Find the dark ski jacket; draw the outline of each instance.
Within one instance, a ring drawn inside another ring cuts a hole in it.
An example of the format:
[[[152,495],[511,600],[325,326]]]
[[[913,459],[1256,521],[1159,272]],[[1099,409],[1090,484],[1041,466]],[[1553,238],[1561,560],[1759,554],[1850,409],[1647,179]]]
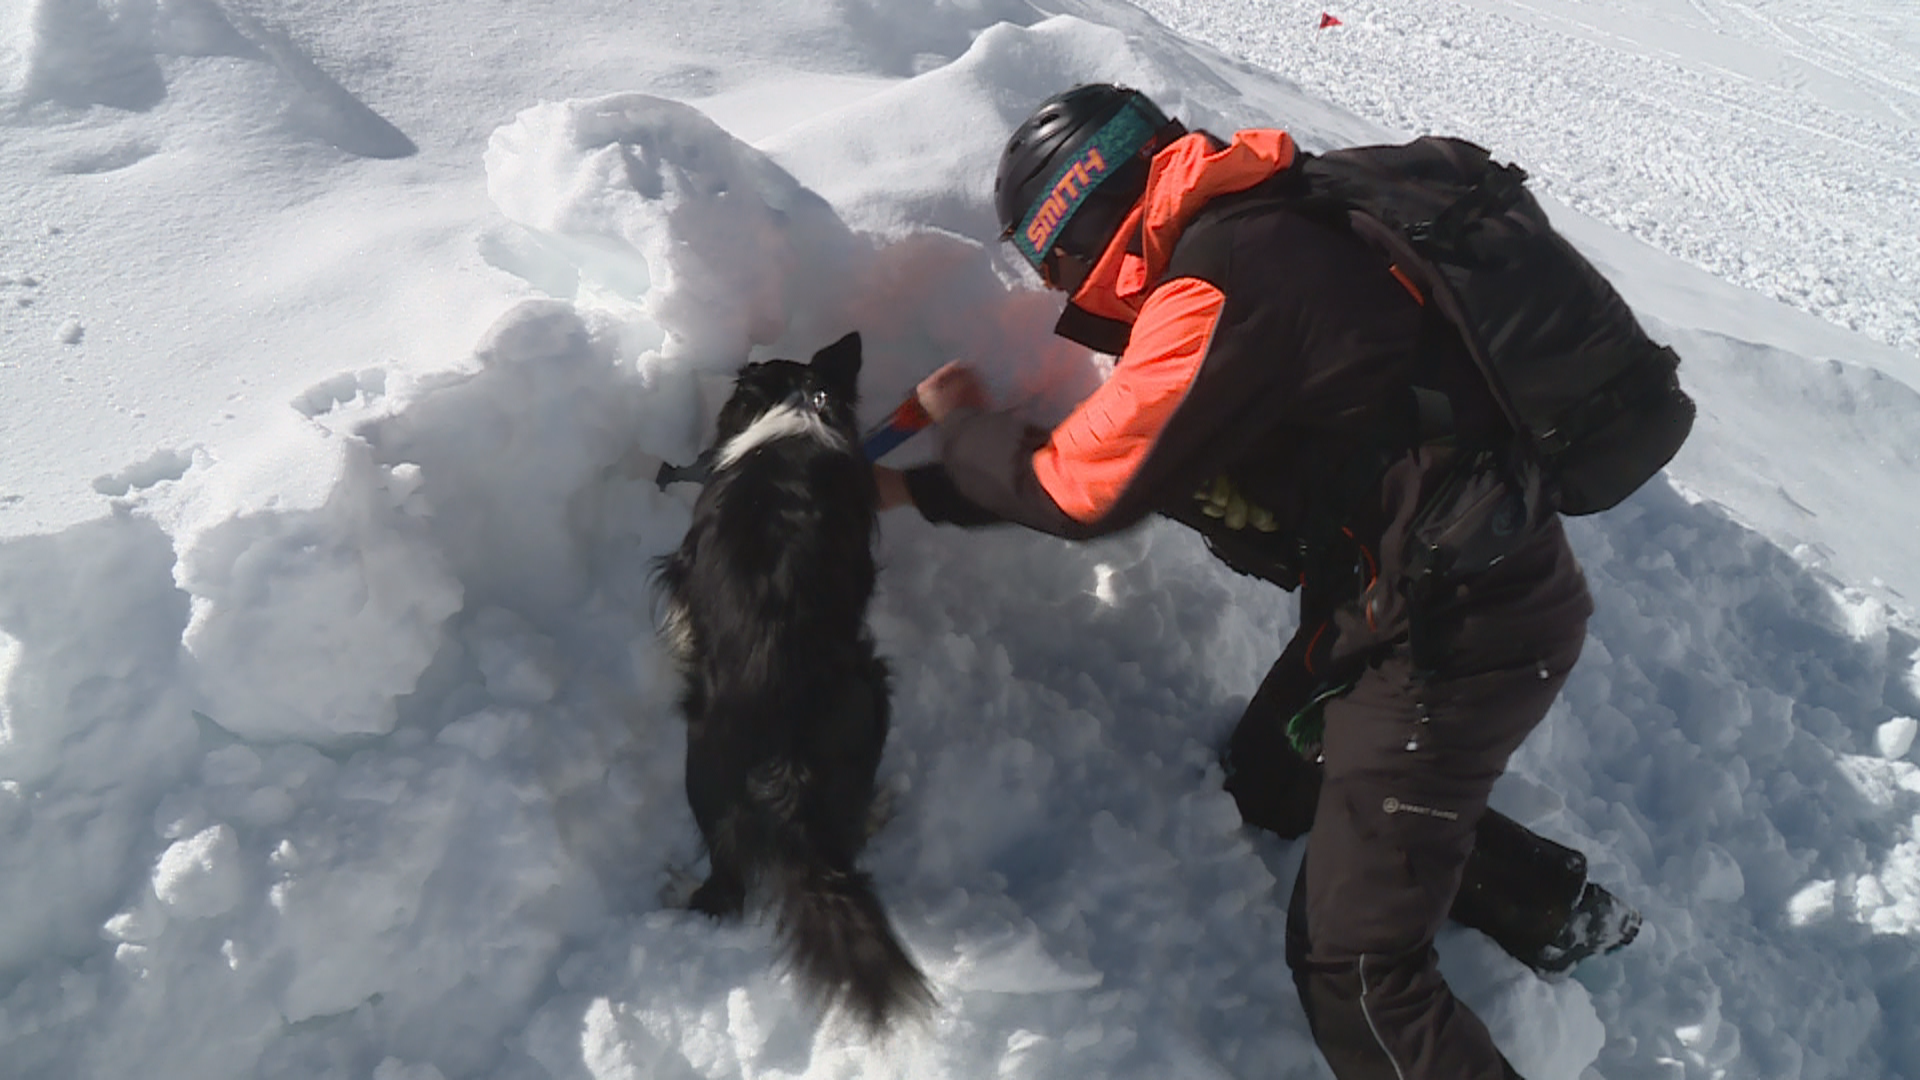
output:
[[[1335,222],[1275,202],[1296,149],[1285,131],[1248,129],[1228,142],[1194,131],[1155,155],[1146,192],[1061,318],[1057,333],[1118,358],[1109,379],[1050,432],[1003,412],[956,410],[942,423],[942,462],[907,472],[909,491],[925,518],[965,525],[1007,520],[1070,539],[1106,536],[1158,512],[1197,529],[1227,564],[1290,589],[1303,586],[1301,633],[1317,637],[1307,662],[1332,669],[1371,655],[1408,635],[1407,528],[1456,455],[1453,446],[1499,431],[1498,409],[1456,334],[1383,259]],[[1558,642],[1583,631],[1591,600],[1556,518],[1549,516],[1505,563],[1447,590],[1439,616],[1456,648],[1481,643],[1504,655],[1526,634]],[[1207,515],[1203,495],[1226,489],[1261,511],[1251,520]],[[1414,386],[1442,395],[1451,412],[1444,438],[1426,430]]]

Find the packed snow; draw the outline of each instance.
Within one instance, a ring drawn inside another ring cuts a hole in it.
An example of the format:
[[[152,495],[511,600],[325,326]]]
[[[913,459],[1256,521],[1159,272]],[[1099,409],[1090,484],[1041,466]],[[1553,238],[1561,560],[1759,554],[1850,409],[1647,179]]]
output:
[[[993,0],[298,3],[273,9],[208,0],[31,0],[0,17],[0,925],[0,1077],[594,1078],[1251,1078],[1325,1075],[1280,954],[1285,901],[1302,848],[1241,828],[1214,754],[1295,621],[1291,597],[1232,574],[1170,524],[1089,545],[886,517],[873,627],[893,668],[895,729],[881,771],[891,811],[865,862],[941,1002],[930,1020],[878,1041],[801,1009],[763,923],[719,927],[676,906],[702,862],[680,781],[684,741],[647,575],[685,528],[691,493],[652,484],[658,463],[691,458],[737,365],[863,334],[865,417],[875,420],[941,361],[972,360],[1000,399],[1045,422],[1096,384],[1100,360],[1047,336],[1058,305],[997,241],[989,188],[1001,142],[1038,99],[1077,81],[1129,82],[1196,127],[1285,126],[1310,150],[1442,131],[1478,139],[1529,167],[1561,224],[1684,358],[1701,423],[1668,472],[1615,511],[1570,523],[1599,608],[1569,687],[1494,794],[1497,807],[1589,855],[1593,876],[1646,913],[1640,941],[1545,981],[1469,930],[1442,933],[1443,969],[1529,1078],[1920,1077],[1920,621],[1920,309],[1916,309],[1920,16],[1893,0],[1822,9],[1756,0],[1357,2],[1321,31],[1320,6]]]

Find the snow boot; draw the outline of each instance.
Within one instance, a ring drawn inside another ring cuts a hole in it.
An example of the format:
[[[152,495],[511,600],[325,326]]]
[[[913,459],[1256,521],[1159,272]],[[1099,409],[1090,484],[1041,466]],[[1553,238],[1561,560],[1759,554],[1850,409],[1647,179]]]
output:
[[[1535,833],[1497,811],[1488,810],[1476,830],[1476,846],[1464,870],[1461,887],[1450,913],[1452,920],[1486,934],[1511,955],[1543,975],[1561,975],[1582,960],[1626,946],[1639,933],[1641,914],[1609,891],[1587,880],[1587,861],[1581,853]]]
[[[1554,941],[1523,961],[1542,975],[1561,975],[1581,961],[1595,955],[1611,954],[1631,943],[1637,935],[1642,923],[1642,916],[1638,911],[1599,885],[1588,881],[1567,923]]]

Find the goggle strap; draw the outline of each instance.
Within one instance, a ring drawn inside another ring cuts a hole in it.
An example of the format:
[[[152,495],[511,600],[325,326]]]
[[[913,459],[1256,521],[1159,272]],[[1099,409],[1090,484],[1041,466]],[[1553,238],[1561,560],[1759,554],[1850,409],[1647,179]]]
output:
[[[1132,97],[1125,106],[1104,124],[1085,147],[1055,170],[1044,189],[1048,194],[1036,202],[1009,238],[1031,265],[1038,269],[1052,248],[1061,231],[1102,180],[1111,175],[1153,140],[1160,127]]]

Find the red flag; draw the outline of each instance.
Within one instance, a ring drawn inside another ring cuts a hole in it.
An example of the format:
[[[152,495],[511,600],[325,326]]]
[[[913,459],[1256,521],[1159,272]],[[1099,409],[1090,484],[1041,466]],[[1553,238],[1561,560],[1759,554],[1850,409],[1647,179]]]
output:
[[[1319,28],[1323,30],[1330,27],[1342,25],[1341,20],[1327,13],[1323,13],[1320,21]]]

